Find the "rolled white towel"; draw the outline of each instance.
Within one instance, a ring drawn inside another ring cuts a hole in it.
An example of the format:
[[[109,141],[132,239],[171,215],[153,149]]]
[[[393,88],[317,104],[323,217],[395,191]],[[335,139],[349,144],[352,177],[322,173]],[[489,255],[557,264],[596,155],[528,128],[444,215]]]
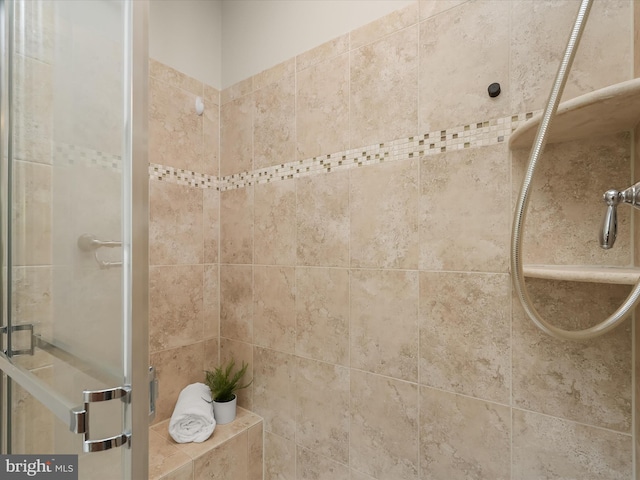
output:
[[[213,414],[211,400],[211,393],[209,388],[203,383],[194,383],[186,387],[181,391],[169,423],[169,433],[174,440],[179,443],[198,442],[202,442],[208,439],[214,431],[216,424]]]

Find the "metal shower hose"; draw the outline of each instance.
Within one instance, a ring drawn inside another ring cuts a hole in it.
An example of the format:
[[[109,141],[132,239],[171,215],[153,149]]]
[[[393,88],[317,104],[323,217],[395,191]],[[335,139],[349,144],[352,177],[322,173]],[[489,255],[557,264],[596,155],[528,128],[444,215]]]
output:
[[[556,338],[570,340],[587,340],[604,334],[620,324],[632,311],[640,299],[640,279],[627,298],[617,310],[609,317],[600,323],[587,329],[571,331],[562,329],[552,325],[543,319],[533,305],[526,289],[522,263],[522,228],[526,215],[532,179],[538,160],[544,149],[552,119],[556,112],[567,79],[567,75],[571,67],[593,0],[582,0],[577,17],[560,66],[557,73],[530,155],[526,173],[521,189],[515,212],[511,240],[511,269],[513,276],[513,283],[518,297],[526,313],[535,324],[543,331]]]

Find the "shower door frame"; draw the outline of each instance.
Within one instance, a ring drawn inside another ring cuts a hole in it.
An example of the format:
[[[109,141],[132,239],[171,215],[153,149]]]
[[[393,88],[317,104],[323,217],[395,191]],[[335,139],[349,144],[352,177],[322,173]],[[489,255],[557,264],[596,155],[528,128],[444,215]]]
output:
[[[125,51],[124,55],[126,112],[124,130],[128,148],[124,153],[130,160],[129,170],[123,177],[127,185],[124,189],[122,215],[125,231],[130,242],[129,248],[123,248],[123,265],[129,265],[129,274],[124,276],[124,310],[129,318],[123,333],[123,382],[131,387],[130,401],[124,412],[126,423],[131,426],[131,440],[129,444],[130,454],[123,456],[125,477],[132,479],[148,478],[148,432],[150,413],[148,334],[148,180],[147,135],[148,100],[147,95],[148,61],[148,22],[149,0],[123,0],[125,4]],[[0,225],[0,314],[7,320],[10,310],[11,286],[7,283],[10,248],[9,231],[10,217],[8,168],[11,120],[11,99],[8,67],[9,25],[14,0],[0,0],[0,113]],[[6,452],[9,440],[6,436],[8,420],[7,398],[14,380],[38,399],[52,406],[52,412],[59,418],[63,418],[68,400],[34,382],[18,368],[12,366],[3,356],[4,374],[0,378],[0,453]],[[7,346],[0,334],[0,349],[5,350]]]
[[[130,470],[132,479],[147,479],[149,451],[148,446],[150,415],[156,413],[150,411],[150,405],[155,403],[155,399],[150,399],[148,313],[149,227],[148,102],[148,34],[149,0],[128,0],[131,4],[130,33],[131,56],[128,60],[131,82],[129,96],[130,114],[131,156],[130,197],[125,205],[129,207],[131,240],[131,258],[123,260],[131,263],[130,305],[131,313],[129,344],[124,346],[130,363],[131,383],[134,393],[131,397],[131,408],[127,411],[132,417],[130,423],[134,437],[130,448],[132,449]]]

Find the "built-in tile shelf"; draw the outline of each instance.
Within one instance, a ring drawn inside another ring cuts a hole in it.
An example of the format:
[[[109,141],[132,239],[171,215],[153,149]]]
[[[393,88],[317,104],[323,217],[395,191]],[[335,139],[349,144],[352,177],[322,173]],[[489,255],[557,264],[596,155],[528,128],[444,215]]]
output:
[[[206,442],[178,444],[168,434],[169,419],[151,426],[149,432],[149,480],[180,480],[208,478],[232,478],[236,480],[263,480],[263,419],[250,411],[238,407],[237,417],[233,422],[223,425],[217,425],[211,437]]]
[[[604,135],[631,130],[640,122],[640,78],[627,81],[609,86],[569,100],[560,104],[556,115],[552,121],[547,143],[557,143]],[[544,112],[540,112],[518,127],[510,136],[509,143],[511,149],[530,148],[533,143]]]
[[[585,266],[543,265],[528,264],[523,266],[523,270],[525,277],[555,280],[597,283],[618,284],[634,285],[640,277],[640,268],[626,267]]]

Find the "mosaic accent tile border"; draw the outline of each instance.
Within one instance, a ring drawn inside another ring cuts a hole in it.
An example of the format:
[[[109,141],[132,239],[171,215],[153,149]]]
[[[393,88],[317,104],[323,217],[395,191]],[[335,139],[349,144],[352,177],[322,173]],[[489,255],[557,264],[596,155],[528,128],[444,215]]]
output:
[[[149,169],[150,178],[200,188],[215,188],[219,192],[254,185],[308,176],[316,174],[411,158],[434,155],[469,148],[477,148],[507,142],[511,134],[519,125],[533,116],[535,112],[527,112],[515,115],[438,130],[410,137],[329,154],[240,173],[219,178],[212,176],[156,164],[150,164]]]
[[[218,191],[220,190],[218,177],[194,172],[182,169],[178,169],[173,167],[150,163],[149,166],[149,173],[150,177],[156,180],[199,188],[207,189],[214,188]]]
[[[120,156],[83,147],[64,143],[54,143],[53,160],[54,165],[67,166],[79,166],[94,167],[121,172],[122,170],[122,157]]]

